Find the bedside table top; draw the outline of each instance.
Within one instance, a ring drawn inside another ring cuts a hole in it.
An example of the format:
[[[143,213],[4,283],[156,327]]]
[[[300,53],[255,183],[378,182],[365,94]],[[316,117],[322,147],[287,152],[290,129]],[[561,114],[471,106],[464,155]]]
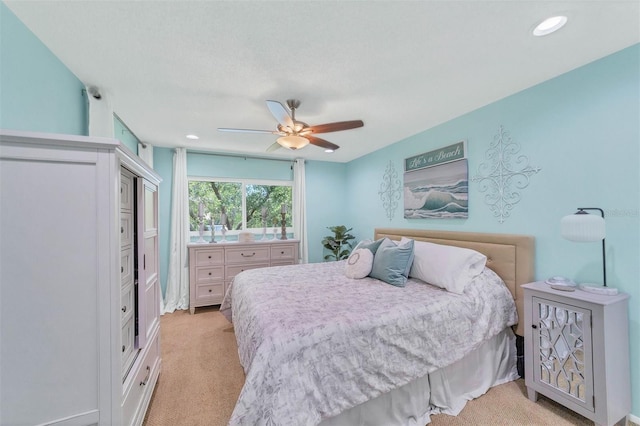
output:
[[[573,291],[565,291],[552,289],[549,284],[548,284],[543,281],[539,281],[521,285],[522,288],[557,296],[561,296],[573,299],[602,305],[606,305],[618,303],[623,300],[627,299],[631,296],[626,293],[620,292],[616,295],[604,295],[587,292],[578,287]]]

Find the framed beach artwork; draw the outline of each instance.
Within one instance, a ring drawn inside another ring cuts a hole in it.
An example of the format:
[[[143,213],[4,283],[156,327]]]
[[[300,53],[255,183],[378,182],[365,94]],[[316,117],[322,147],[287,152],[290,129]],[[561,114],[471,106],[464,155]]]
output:
[[[408,171],[404,175],[404,218],[409,219],[440,218],[459,218],[464,219],[468,218],[468,167],[467,158]]]

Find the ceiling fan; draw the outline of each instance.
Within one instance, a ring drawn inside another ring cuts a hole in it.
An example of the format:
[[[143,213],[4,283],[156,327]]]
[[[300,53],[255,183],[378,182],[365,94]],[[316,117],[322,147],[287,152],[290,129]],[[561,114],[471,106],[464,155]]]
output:
[[[268,108],[278,122],[277,130],[259,130],[227,128],[218,128],[219,131],[234,132],[259,133],[268,133],[280,136],[275,143],[268,148],[266,152],[270,152],[282,147],[294,150],[300,149],[310,144],[323,148],[328,152],[332,152],[338,149],[339,146],[328,141],[314,136],[314,134],[325,133],[352,129],[364,126],[363,120],[343,121],[310,126],[306,123],[296,120],[295,115],[295,111],[300,105],[300,101],[295,99],[288,99],[286,104],[290,112],[278,101],[268,100],[266,102]]]

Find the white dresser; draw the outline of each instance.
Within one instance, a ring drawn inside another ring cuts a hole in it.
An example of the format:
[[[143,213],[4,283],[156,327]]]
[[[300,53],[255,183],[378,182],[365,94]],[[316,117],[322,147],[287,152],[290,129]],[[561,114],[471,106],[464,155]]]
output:
[[[113,425],[141,425],[161,368],[159,336],[158,227],[158,175],[116,140],[66,135],[0,131],[0,314],[0,424]]]
[[[188,244],[189,254],[190,284],[190,313],[194,313],[197,307],[221,304],[227,287],[234,277],[243,270],[275,266],[290,265],[298,263],[298,256],[299,240],[267,240],[244,243],[237,242],[199,243]]]

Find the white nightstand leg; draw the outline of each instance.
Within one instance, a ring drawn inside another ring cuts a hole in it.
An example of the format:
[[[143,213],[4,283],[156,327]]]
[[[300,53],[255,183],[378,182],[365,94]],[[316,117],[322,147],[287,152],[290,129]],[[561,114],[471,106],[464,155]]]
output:
[[[195,307],[190,307],[190,313],[192,316],[195,312]]]
[[[527,387],[527,389],[528,399],[534,402],[536,402],[538,399],[538,392],[531,388],[532,387]]]

